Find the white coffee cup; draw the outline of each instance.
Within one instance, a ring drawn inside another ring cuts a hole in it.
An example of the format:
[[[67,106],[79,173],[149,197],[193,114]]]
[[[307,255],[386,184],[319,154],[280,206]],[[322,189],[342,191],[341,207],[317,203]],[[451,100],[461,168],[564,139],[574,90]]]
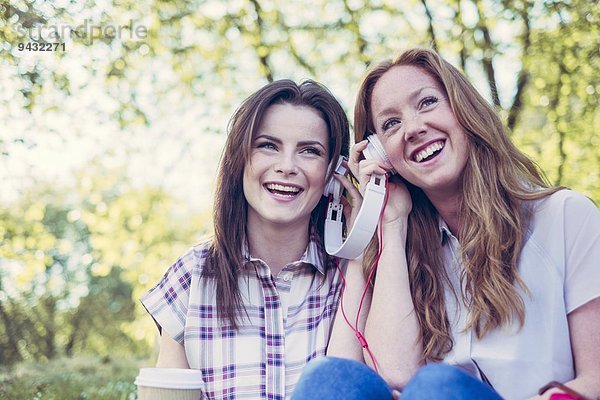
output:
[[[190,369],[166,368],[141,368],[138,375],[135,380],[137,387],[138,400],[198,400],[202,398],[202,389],[204,385],[202,378],[202,374],[200,370]]]

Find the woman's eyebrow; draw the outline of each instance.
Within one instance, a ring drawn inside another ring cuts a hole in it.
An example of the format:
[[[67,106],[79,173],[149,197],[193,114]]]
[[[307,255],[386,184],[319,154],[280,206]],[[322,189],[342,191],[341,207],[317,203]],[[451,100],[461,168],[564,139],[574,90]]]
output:
[[[410,94],[409,98],[412,102],[413,101],[420,97],[424,91],[428,90],[428,89],[436,91],[439,91],[439,89],[433,86],[425,86],[420,89]]]
[[[255,137],[254,140],[264,139],[272,141],[278,143],[278,144],[282,143],[281,139],[278,138],[267,134],[262,134]]]
[[[439,88],[432,86],[425,86],[411,93],[408,97],[409,101],[413,101],[419,97],[420,95],[421,97],[422,92],[428,89],[430,89],[439,92]],[[395,105],[394,105],[387,107],[382,110],[375,116],[375,120],[379,119],[380,118],[389,114],[393,114],[397,112],[397,109]]]
[[[317,145],[325,149],[325,147],[320,141],[316,140],[305,140],[307,141],[302,141],[298,142],[297,146],[300,147],[304,146]]]

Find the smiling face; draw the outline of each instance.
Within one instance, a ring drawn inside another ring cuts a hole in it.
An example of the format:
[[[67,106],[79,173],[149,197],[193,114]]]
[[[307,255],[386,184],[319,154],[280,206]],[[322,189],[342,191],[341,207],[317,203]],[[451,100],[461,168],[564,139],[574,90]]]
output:
[[[405,179],[423,190],[428,196],[447,197],[459,194],[463,172],[468,159],[469,143],[464,130],[457,120],[452,110],[445,90],[435,79],[418,67],[412,66],[395,66],[383,74],[373,88],[370,107],[373,117],[373,124],[394,169]]]
[[[253,138],[250,158],[244,169],[243,180],[243,191],[248,204],[248,225],[263,224],[287,228],[297,227],[303,228],[308,226],[311,213],[320,200],[325,184],[328,162],[328,129],[326,123],[318,112],[310,107],[287,104],[274,104],[267,109]]]

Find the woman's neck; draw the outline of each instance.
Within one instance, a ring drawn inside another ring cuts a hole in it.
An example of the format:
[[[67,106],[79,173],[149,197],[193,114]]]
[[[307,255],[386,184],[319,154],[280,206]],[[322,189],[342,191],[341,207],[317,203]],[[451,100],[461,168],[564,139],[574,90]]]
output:
[[[454,236],[459,237],[461,225],[461,221],[459,211],[461,200],[461,195],[457,193],[450,195],[447,194],[439,196],[427,194],[429,199]]]
[[[248,221],[247,228],[247,237],[249,250],[251,256],[262,260],[270,267],[272,275],[276,277],[283,268],[283,267],[291,262],[299,260],[304,253],[308,243],[309,231],[308,222],[291,227],[289,225],[284,228],[277,225],[261,223],[256,223],[259,221]]]

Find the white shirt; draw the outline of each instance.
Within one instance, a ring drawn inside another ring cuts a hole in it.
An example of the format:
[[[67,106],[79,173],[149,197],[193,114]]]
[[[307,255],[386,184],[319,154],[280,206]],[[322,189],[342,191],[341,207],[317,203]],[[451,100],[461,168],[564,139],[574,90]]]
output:
[[[537,390],[551,380],[566,382],[575,377],[567,319],[569,313],[600,295],[600,211],[591,201],[582,195],[568,190],[562,190],[546,198],[533,202],[533,213],[519,262],[519,273],[531,295],[525,294],[521,288],[517,289],[525,303],[525,323],[520,330],[518,320],[508,327],[498,328],[478,341],[473,331],[463,332],[468,316],[461,299],[457,302],[449,287],[446,291],[446,304],[454,342],[453,350],[445,357],[445,362],[456,365],[476,375],[479,368],[486,376],[496,391],[506,399],[523,399],[537,394]],[[458,288],[460,268],[458,241],[442,223],[441,228],[447,239],[443,247],[444,263],[453,286]],[[589,332],[591,336],[600,332]]]

